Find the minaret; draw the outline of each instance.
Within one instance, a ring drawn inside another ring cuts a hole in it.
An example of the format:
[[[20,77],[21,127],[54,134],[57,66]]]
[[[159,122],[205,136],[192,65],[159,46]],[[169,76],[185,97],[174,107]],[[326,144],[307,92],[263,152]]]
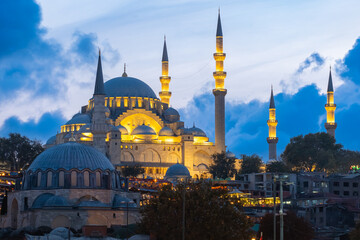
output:
[[[332,80],[331,68],[330,66],[329,81],[328,79],[327,98],[327,104],[325,104],[325,108],[327,113],[327,120],[325,124],[325,128],[326,128],[328,134],[335,138],[335,130],[337,126],[337,124],[335,121],[335,114],[336,104],[334,104],[334,92]]]
[[[267,141],[269,145],[269,160],[275,160],[277,159],[277,155],[276,146],[278,142],[278,138],[276,135],[276,127],[278,123],[278,122],[276,119],[276,111],[274,98],[273,93],[273,89],[271,86],[271,92],[269,110],[269,119],[267,122],[269,129],[269,135],[267,139]]]
[[[105,143],[107,126],[106,124],[105,107],[105,94],[103,77],[101,61],[101,54],[99,49],[99,54],[97,70],[95,86],[93,97],[94,105],[93,113],[92,114],[92,118],[91,131],[93,135],[93,146],[100,151],[105,154],[106,152],[106,141]]]
[[[226,77],[226,72],[223,71],[224,67],[223,63],[225,59],[226,55],[223,51],[223,36],[222,31],[220,13],[219,9],[217,28],[216,37],[216,53],[214,53],[214,58],[216,62],[216,70],[213,74],[215,81],[215,89],[213,89],[213,93],[215,97],[215,141],[216,151],[220,153],[221,152],[226,150],[225,147],[225,96],[227,91],[224,87],[224,81]]]
[[[170,105],[170,101],[171,93],[169,90],[169,84],[171,80],[171,78],[168,74],[168,62],[169,64],[168,58],[166,42],[166,37],[164,37],[163,55],[162,58],[162,76],[160,77],[161,87],[161,92],[159,92],[159,94],[161,101],[168,104],[168,106]]]

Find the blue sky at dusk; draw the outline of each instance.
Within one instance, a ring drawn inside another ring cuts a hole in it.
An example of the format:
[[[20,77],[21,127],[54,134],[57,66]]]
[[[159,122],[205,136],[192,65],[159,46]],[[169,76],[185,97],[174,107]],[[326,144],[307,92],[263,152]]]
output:
[[[221,6],[224,40],[224,51],[228,54],[224,65],[228,75],[224,83],[229,92],[226,98],[226,142],[230,150],[237,155],[257,153],[267,160],[268,148],[266,140],[268,129],[267,125],[270,85],[274,86],[278,125],[278,155],[282,152],[291,137],[312,132],[324,131],[326,92],[330,64],[332,65],[335,93],[337,130],[336,135],[337,141],[352,150],[359,150],[360,142],[356,136],[360,135],[360,49],[360,26],[356,23],[360,21],[358,1],[263,1],[190,1],[186,0],[172,1],[125,1],[105,0],[100,4],[95,0],[60,1],[0,0],[0,136],[4,136],[13,131],[44,141],[59,131],[61,126],[87,102],[93,92],[98,46],[102,51],[104,76],[106,80],[121,75],[126,62],[128,75],[141,79],[152,87],[157,94],[160,89],[161,60],[163,37],[166,33],[172,80],[169,87],[172,92],[171,105],[180,111],[182,119],[188,127],[195,125],[203,129],[212,141],[214,137],[214,98],[211,91],[214,84],[212,76],[215,64],[211,54],[215,51],[215,34],[218,6]]]

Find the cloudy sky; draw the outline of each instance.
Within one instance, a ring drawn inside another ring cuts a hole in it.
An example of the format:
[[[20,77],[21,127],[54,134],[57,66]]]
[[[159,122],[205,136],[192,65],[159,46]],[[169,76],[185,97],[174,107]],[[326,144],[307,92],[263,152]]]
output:
[[[353,136],[360,136],[360,102],[360,28],[359,1],[306,0],[300,1],[257,1],[241,0],[213,1],[201,0],[197,1],[181,0],[174,1],[156,0],[152,1],[118,0],[53,0],[3,0],[0,4],[0,136],[5,136],[10,132],[17,132],[44,141],[61,129],[60,125],[67,121],[91,97],[95,78],[97,49],[101,48],[103,55],[103,72],[106,80],[121,75],[123,71],[123,64],[127,63],[127,73],[146,82],[158,93],[160,89],[161,58],[163,38],[166,34],[169,55],[172,97],[171,105],[180,111],[187,127],[194,123],[206,131],[210,139],[214,140],[214,101],[211,91],[214,85],[212,74],[215,65],[212,55],[215,49],[215,35],[218,7],[221,7],[224,38],[224,51],[228,54],[224,64],[227,75],[225,84],[228,91],[226,107],[226,139],[229,149],[237,155],[257,153],[267,160],[267,112],[270,88],[273,83],[277,110],[279,143],[278,152],[282,152],[291,137],[312,132],[324,131],[326,90],[330,64],[332,65],[336,105],[337,141],[350,149],[359,150],[360,138]]]

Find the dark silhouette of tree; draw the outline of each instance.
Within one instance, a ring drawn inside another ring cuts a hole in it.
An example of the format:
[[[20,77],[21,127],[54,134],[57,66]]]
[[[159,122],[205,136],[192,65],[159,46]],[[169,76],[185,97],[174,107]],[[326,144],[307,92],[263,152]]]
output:
[[[142,215],[140,226],[143,232],[155,236],[157,240],[182,240],[183,203],[185,194],[185,239],[228,240],[246,240],[250,239],[252,232],[251,228],[252,223],[243,213],[242,206],[237,203],[231,204],[226,191],[222,189],[212,189],[211,183],[205,182],[197,183],[181,183],[173,187],[168,185],[163,187],[158,193],[157,197],[152,198],[149,203],[143,207],[140,211]]]
[[[266,165],[266,172],[275,173],[282,173],[291,172],[290,166],[289,168],[283,161],[269,161]]]
[[[301,170],[310,172],[313,171],[321,171],[325,170],[330,171],[334,171],[337,167],[336,163],[336,159],[339,153],[342,148],[342,144],[336,144],[335,139],[326,133],[322,132],[320,133],[311,134],[297,136],[290,139],[290,143],[286,146],[285,150],[281,155],[281,157],[287,165],[291,167],[292,169],[300,171]]]
[[[214,178],[218,178],[225,179],[231,177],[232,177],[236,174],[235,163],[235,158],[229,158],[227,157],[225,152],[221,152],[223,153],[217,153],[212,155],[213,163],[209,168],[209,172],[213,175]]]
[[[258,173],[261,172],[261,167],[263,163],[261,157],[256,154],[250,155],[252,156],[243,155],[243,158],[240,171],[239,173],[242,174],[254,173]]]
[[[309,240],[313,239],[314,233],[311,225],[304,219],[300,217],[297,217],[295,213],[291,212],[286,212],[286,215],[284,215],[284,239],[299,240]],[[259,231],[263,233],[263,239],[268,240],[273,239],[273,214],[267,214],[261,219]],[[280,226],[279,217],[277,217],[277,224],[276,222],[277,229],[276,231],[277,235],[277,239],[280,239]]]
[[[35,158],[42,152],[44,151],[44,149],[39,141],[35,140],[31,140],[25,136],[21,136],[20,134],[16,133],[10,133],[8,138],[0,138],[0,162],[7,168],[12,171],[20,171],[23,167],[25,168],[30,165]]]
[[[144,174],[145,171],[143,167],[140,166],[142,165],[135,164],[137,165],[130,166],[126,166],[122,167],[121,172],[122,170],[122,175],[127,178],[130,177],[137,177],[139,175]]]
[[[360,240],[360,222],[358,222],[355,227],[349,234],[349,236],[350,240]]]

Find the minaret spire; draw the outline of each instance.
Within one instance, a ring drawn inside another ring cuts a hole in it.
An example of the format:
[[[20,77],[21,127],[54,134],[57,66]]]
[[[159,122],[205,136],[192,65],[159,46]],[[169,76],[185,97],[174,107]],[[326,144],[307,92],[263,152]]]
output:
[[[278,137],[276,135],[276,127],[278,123],[278,122],[276,119],[276,111],[274,97],[273,92],[273,88],[271,85],[271,92],[269,108],[269,119],[267,122],[269,129],[269,135],[267,139],[267,141],[269,145],[269,160],[276,160],[277,156],[277,152],[276,147],[278,141]]]
[[[159,92],[159,94],[161,101],[169,105],[170,105],[170,101],[171,93],[169,90],[169,84],[171,80],[171,78],[168,74],[168,65],[169,63],[167,49],[166,40],[166,36],[164,36],[163,54],[162,57],[162,76],[160,77],[161,87],[161,92]]]
[[[328,134],[334,137],[335,137],[335,129],[337,128],[337,124],[335,121],[335,115],[336,105],[334,102],[334,92],[332,78],[331,69],[331,65],[330,67],[329,78],[328,82],[327,95],[327,104],[326,102],[325,107],[327,114],[327,120],[325,124],[325,128],[326,128]]]
[[[225,141],[225,96],[227,91],[224,87],[224,81],[226,77],[226,72],[224,72],[224,62],[226,55],[223,51],[223,34],[222,30],[220,12],[220,8],[219,10],[216,34],[216,53],[214,53],[214,58],[216,62],[216,70],[213,74],[215,81],[215,89],[213,89],[213,93],[215,97],[215,144],[217,152],[221,152],[226,150]]]
[[[122,77],[128,77],[127,73],[126,72],[126,63],[124,63],[124,71],[122,75]]]
[[[93,107],[92,116],[91,123],[92,121],[91,127],[91,131],[93,135],[93,147],[94,147],[106,155],[106,141],[105,143],[107,127],[105,120],[106,119],[105,112],[105,98],[106,94],[105,94],[103,77],[101,61],[101,53],[99,49],[99,56],[96,77],[95,88],[92,101],[93,101]]]
[[[104,86],[103,74],[102,70],[101,57],[101,52],[99,48],[99,51],[98,63],[96,77],[94,92],[94,95],[105,95]]]

